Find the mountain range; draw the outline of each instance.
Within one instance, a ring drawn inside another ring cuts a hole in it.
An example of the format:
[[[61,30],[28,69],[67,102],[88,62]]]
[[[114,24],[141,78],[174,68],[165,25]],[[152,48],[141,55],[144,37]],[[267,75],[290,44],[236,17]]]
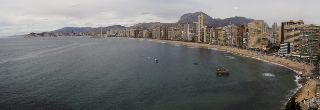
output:
[[[187,23],[192,24],[190,23],[198,22],[198,15],[204,14],[203,15],[203,21],[205,26],[209,26],[210,25],[214,28],[219,27],[221,22],[221,26],[225,26],[231,24],[233,24],[237,26],[246,25],[246,26],[251,22],[259,21],[263,22],[263,20],[256,20],[248,18],[242,17],[237,16],[224,19],[214,19],[206,14],[202,12],[196,12],[194,13],[189,13],[182,15],[177,23]]]
[[[225,26],[231,24],[233,24],[237,26],[244,25],[248,26],[248,23],[256,21],[260,21],[263,22],[263,20],[256,20],[248,18],[237,16],[224,19],[215,18],[214,20],[211,16],[210,16],[200,11],[201,12],[189,13],[185,14],[181,16],[177,23],[162,23],[158,22],[144,23],[139,23],[135,25],[128,27],[123,26],[119,25],[115,25],[106,27],[102,27],[102,30],[105,31],[115,30],[124,29],[153,29],[159,27],[167,26],[172,27],[176,27],[178,24],[183,23],[187,23],[191,24],[198,21],[198,15],[204,14],[203,15],[203,17],[204,25],[209,26],[209,25],[213,27],[214,28],[221,26]],[[65,28],[58,29],[54,31],[49,32],[52,33],[71,33],[73,29],[74,34],[75,33],[82,32],[96,31],[100,30],[100,27],[96,28],[86,27],[63,27]]]

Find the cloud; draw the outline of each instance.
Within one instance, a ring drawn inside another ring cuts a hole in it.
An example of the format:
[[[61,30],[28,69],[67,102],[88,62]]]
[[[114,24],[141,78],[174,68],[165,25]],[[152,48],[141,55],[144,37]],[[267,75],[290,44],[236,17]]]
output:
[[[83,5],[81,4],[72,4],[69,6],[73,7],[77,7]]]
[[[237,8],[239,7],[234,7],[233,9],[237,11],[241,11]]]
[[[92,23],[88,22],[87,22],[83,25],[90,25],[88,26],[93,25]]]
[[[320,21],[316,18],[320,18],[320,14],[314,14],[314,11],[309,10],[318,10],[320,9],[318,1],[308,1],[310,2],[282,0],[282,1],[271,0],[265,1],[252,1],[246,0],[242,1],[226,0],[222,1],[206,0],[163,0],[159,1],[137,0],[89,0],[82,0],[78,1],[72,0],[22,0],[8,0],[4,3],[0,3],[0,11],[1,15],[6,15],[0,17],[0,29],[12,29],[10,30],[0,31],[0,35],[11,35],[16,32],[21,33],[25,32],[26,34],[33,32],[50,31],[69,26],[82,27],[92,27],[109,26],[117,24],[125,26],[131,26],[138,23],[147,22],[154,22],[173,23],[177,22],[182,15],[188,13],[193,13],[198,11],[202,11],[213,18],[219,18],[223,19],[235,16],[241,16],[258,20],[264,20],[269,24],[278,23],[292,19],[293,20],[303,20],[307,23],[320,24]],[[242,6],[240,7],[234,7],[231,11],[230,6]],[[14,31],[13,28],[17,28]],[[258,12],[262,14],[257,14]]]
[[[142,13],[140,14],[142,15],[151,14],[148,12],[144,12]]]

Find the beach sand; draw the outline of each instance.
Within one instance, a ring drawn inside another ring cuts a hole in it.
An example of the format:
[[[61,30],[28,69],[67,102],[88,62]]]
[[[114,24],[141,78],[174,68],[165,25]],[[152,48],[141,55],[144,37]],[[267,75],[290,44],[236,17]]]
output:
[[[262,56],[262,55],[252,51],[253,52],[243,49],[235,48],[228,46],[211,45],[207,44],[197,43],[190,42],[174,41],[165,40],[151,39],[147,39],[150,40],[162,42],[165,42],[181,44],[190,45],[201,46],[210,48],[214,48],[222,50],[229,51],[234,53],[251,57],[257,58],[271,62],[285,66],[294,70],[302,72],[302,76],[307,76],[308,74],[311,75],[312,73],[313,72],[309,71],[314,69],[314,66],[289,60],[289,59],[282,58],[274,56],[268,56],[266,55]],[[295,93],[296,99],[297,102],[301,102],[304,99],[315,97],[316,93],[315,95],[316,84],[317,82],[311,79],[310,78],[307,82],[308,84],[302,84],[302,87]],[[142,38],[137,38],[140,39],[144,39]],[[308,94],[308,90],[309,92],[309,97]]]

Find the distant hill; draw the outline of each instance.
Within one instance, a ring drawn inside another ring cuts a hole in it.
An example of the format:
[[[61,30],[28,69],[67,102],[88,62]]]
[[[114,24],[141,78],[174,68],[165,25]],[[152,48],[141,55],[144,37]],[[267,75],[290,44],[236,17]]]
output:
[[[204,16],[203,19],[204,25],[208,26],[210,25],[215,28],[220,26],[220,22],[222,27],[230,24],[230,23],[236,25],[236,26],[245,25],[246,25],[247,27],[248,23],[256,21],[264,21],[262,20],[256,20],[248,18],[243,17],[239,17],[237,16],[224,19],[214,19],[206,14],[202,12],[196,12],[194,13],[189,13],[182,15],[177,23],[188,23],[190,24],[194,22],[198,22],[198,15],[204,14],[202,15]]]
[[[133,26],[128,27],[129,29],[133,28],[134,29],[156,29],[158,27],[165,27],[163,26],[175,27],[179,25],[176,23],[164,23],[156,22],[152,22],[150,23],[139,23]]]
[[[82,32],[86,30],[90,30],[92,28],[90,27],[64,27],[60,29],[58,29],[54,31],[48,32],[51,33],[72,33],[72,29],[74,33]]]
[[[54,31],[48,32],[51,33],[72,33],[72,29],[74,33],[84,32],[93,31],[100,31],[100,27],[95,28],[87,27],[64,27],[60,29],[58,29]],[[103,32],[112,30],[118,30],[128,28],[120,25],[112,25],[114,26],[102,27]]]

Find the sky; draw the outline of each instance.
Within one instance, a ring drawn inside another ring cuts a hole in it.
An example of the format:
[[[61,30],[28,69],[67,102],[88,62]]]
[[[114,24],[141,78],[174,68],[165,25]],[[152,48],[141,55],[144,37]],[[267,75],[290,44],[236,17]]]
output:
[[[294,21],[303,20],[307,24],[320,24],[320,14],[318,13],[320,9],[320,0],[239,0],[0,0],[0,36],[20,35],[34,32],[38,33],[52,31],[65,27],[105,27],[115,25],[120,25],[128,27],[140,23],[158,22],[167,23],[176,23],[183,14],[202,11],[213,18],[218,18],[223,19],[236,16],[240,16],[257,20],[263,20],[271,27],[274,22],[277,22],[279,27],[281,22],[285,21],[294,20]]]

